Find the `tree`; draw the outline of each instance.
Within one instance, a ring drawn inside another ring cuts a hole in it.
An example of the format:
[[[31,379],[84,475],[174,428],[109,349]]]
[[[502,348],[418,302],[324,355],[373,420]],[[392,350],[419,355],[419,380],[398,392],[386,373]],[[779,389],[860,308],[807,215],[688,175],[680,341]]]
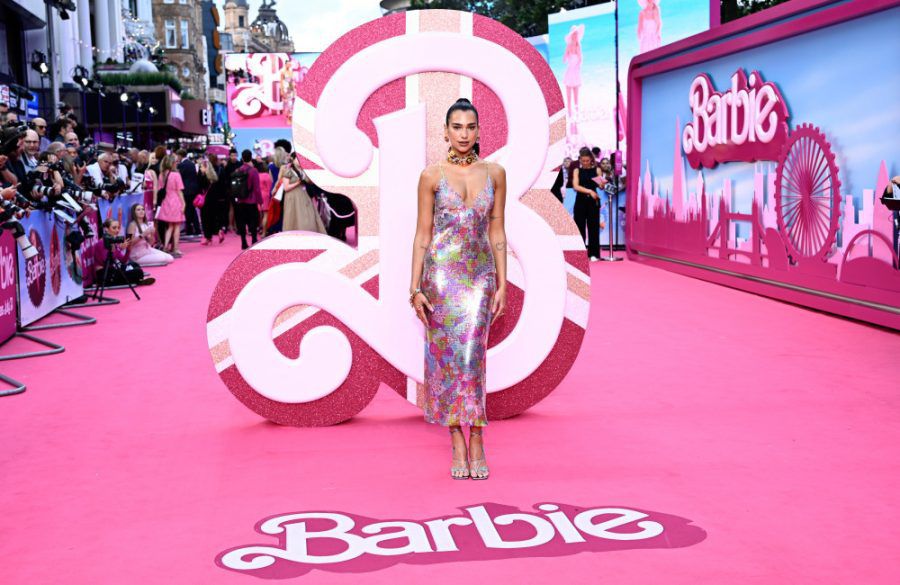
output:
[[[789,0],[721,0],[721,20],[723,23],[728,22],[788,1]]]
[[[548,33],[547,15],[558,12],[562,9],[571,10],[586,6],[605,3],[611,0],[412,0],[410,9],[448,9],[472,12],[498,21],[525,37],[541,35]]]

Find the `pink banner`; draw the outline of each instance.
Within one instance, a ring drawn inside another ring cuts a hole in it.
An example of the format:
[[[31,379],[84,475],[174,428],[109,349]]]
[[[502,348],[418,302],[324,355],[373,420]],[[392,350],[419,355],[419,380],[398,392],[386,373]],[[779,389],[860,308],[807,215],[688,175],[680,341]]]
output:
[[[100,234],[102,229],[100,225],[99,215],[95,209],[88,208],[85,215],[86,220],[88,221],[94,234],[92,237],[85,239],[76,255],[80,257],[83,287],[86,289],[94,286],[94,280],[96,269],[97,259],[101,257],[102,248],[100,241]]]
[[[15,242],[10,231],[6,230],[0,236],[0,342],[7,341],[16,331],[16,268],[15,261],[16,257]]]

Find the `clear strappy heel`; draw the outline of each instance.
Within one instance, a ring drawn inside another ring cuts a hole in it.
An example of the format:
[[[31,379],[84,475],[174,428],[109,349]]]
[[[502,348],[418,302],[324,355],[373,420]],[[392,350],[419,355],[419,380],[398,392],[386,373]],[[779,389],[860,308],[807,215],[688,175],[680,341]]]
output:
[[[467,459],[462,460],[462,465],[457,465],[460,461],[452,457],[451,477],[455,480],[465,480],[470,478],[470,472]],[[451,427],[449,430],[450,434],[459,433],[464,436],[460,427]],[[454,449],[451,445],[451,452],[452,456],[455,455]]]
[[[469,465],[469,477],[474,480],[486,480],[489,476],[489,468],[486,463],[483,439],[483,431],[481,430],[476,431],[474,426],[470,431],[470,438],[469,443],[471,446],[472,437],[477,437],[482,438],[481,448],[482,452],[482,457],[477,459],[471,459]]]

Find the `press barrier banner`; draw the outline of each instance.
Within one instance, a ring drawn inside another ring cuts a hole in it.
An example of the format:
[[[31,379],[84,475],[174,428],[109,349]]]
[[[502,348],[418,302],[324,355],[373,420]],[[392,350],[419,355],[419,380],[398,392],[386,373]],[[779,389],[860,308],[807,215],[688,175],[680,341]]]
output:
[[[26,260],[17,245],[18,265],[18,302],[20,310],[20,325],[26,326],[40,319],[65,303],[83,296],[83,289],[79,272],[81,267],[66,242],[66,234],[73,230],[77,230],[78,226],[69,226],[54,220],[54,216],[47,212],[35,211],[20,220],[28,239],[37,251],[36,255]]]
[[[10,231],[6,230],[0,236],[0,343],[10,338],[16,331],[16,261],[15,242]]]

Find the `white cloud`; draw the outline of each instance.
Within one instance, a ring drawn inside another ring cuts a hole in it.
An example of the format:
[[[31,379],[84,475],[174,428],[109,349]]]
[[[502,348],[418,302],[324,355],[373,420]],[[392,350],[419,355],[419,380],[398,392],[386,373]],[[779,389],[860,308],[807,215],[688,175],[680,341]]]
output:
[[[280,0],[275,7],[278,16],[287,26],[294,41],[297,52],[321,52],[341,36],[357,26],[381,16],[378,0],[302,0],[296,1]],[[256,18],[261,0],[249,0],[251,21]],[[220,11],[224,6],[224,0],[219,0]]]

